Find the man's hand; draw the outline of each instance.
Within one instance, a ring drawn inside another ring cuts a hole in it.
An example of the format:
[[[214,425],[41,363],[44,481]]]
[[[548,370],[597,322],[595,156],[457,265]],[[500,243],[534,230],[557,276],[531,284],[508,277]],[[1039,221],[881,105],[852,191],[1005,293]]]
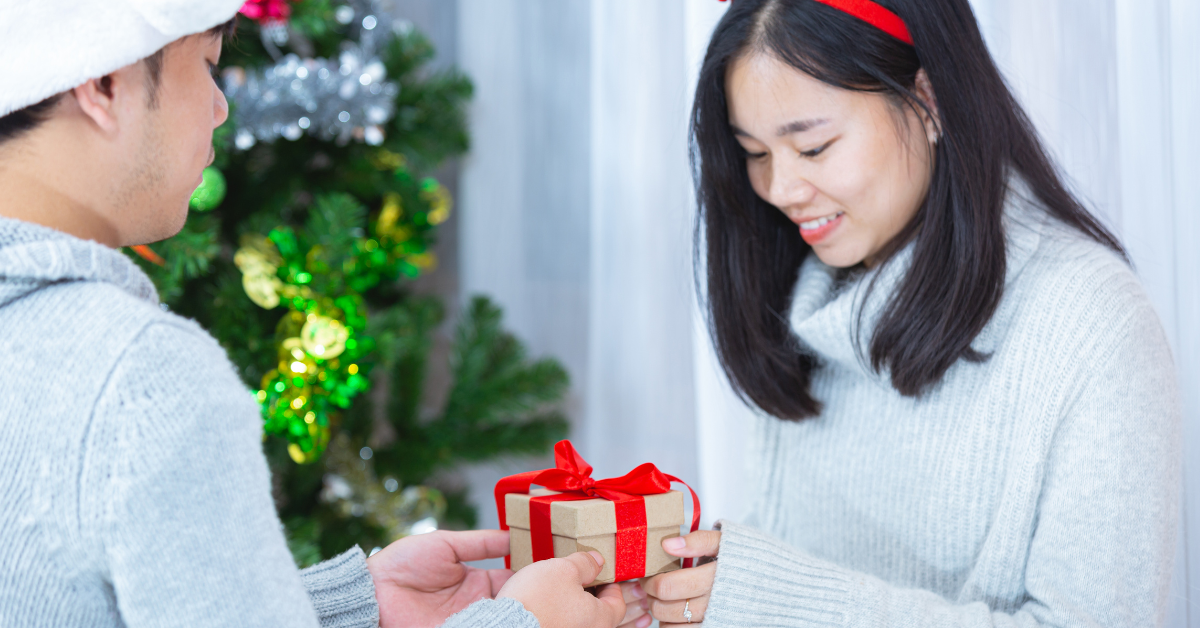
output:
[[[462,562],[504,557],[509,552],[508,531],[481,530],[465,532],[440,531],[402,538],[367,559],[368,568],[373,578],[380,611],[380,628],[436,627],[441,625],[452,615],[480,599],[494,597],[513,574],[507,569],[483,570],[467,566]]]

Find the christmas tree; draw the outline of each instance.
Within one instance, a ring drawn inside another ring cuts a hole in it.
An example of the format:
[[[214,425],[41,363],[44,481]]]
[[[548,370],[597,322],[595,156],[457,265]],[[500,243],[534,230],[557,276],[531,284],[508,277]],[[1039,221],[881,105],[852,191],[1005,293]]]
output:
[[[243,7],[234,41],[226,46],[219,79],[231,105],[231,117],[215,134],[216,160],[192,200],[192,211],[184,231],[172,239],[129,252],[156,283],[166,307],[198,321],[216,336],[263,408],[266,453],[274,475],[276,500],[298,564],[311,564],[356,544],[369,548],[439,526],[470,527],[476,519],[461,490],[438,491],[427,484],[456,465],[505,455],[542,453],[566,433],[566,422],[556,406],[568,386],[566,373],[554,360],[529,360],[520,342],[502,329],[500,309],[481,296],[470,300],[457,323],[450,358],[451,387],[443,407],[430,417],[421,404],[434,334],[445,316],[442,302],[413,292],[411,280],[435,267],[432,247],[438,226],[452,211],[449,192],[427,173],[468,148],[463,109],[472,92],[469,80],[456,71],[427,72],[434,50],[407,22],[394,20],[385,0],[252,0]]]

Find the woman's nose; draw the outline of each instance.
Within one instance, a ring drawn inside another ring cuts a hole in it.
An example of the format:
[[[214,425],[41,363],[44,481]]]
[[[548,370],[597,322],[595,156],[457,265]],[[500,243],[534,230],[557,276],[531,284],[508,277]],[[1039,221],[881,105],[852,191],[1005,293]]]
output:
[[[812,201],[816,193],[815,187],[789,164],[776,162],[772,168],[768,202],[786,212],[789,208],[802,207]]]

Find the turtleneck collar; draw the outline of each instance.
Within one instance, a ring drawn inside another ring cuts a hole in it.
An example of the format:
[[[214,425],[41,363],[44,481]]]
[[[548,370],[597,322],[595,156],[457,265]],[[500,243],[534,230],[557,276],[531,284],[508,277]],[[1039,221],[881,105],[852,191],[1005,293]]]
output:
[[[23,221],[0,217],[0,307],[48,285],[70,281],[99,281],[112,284],[134,296],[158,304],[158,296],[152,282],[138,267],[121,252],[95,242],[82,240],[55,230]]]
[[[789,318],[790,327],[805,349],[827,364],[832,363],[861,373],[868,378],[890,385],[887,369],[877,374],[869,364],[869,343],[875,327],[887,302],[911,266],[913,244],[910,243],[885,263],[873,269],[847,277],[847,271],[827,266],[812,253],[803,262],[793,294]],[[1022,179],[1015,177],[1010,180],[1002,218],[1006,240],[1006,292],[1022,271],[1039,245],[1048,216]],[[987,355],[997,345],[1014,309],[1004,299],[988,324],[972,343],[973,348]]]

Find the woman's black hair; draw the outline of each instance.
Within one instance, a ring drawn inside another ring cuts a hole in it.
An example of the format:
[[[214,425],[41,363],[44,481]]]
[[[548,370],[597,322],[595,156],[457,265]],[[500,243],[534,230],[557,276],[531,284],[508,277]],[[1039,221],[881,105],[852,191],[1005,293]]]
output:
[[[725,89],[727,74],[734,62],[748,54],[768,54],[823,82],[843,89],[881,93],[908,107],[923,106],[913,91],[918,70],[924,69],[933,87],[941,131],[928,195],[913,221],[884,249],[883,261],[912,243],[911,266],[891,295],[870,339],[870,363],[877,372],[887,367],[895,390],[914,398],[938,382],[958,359],[977,362],[986,359],[970,345],[994,314],[1003,294],[1006,260],[1002,214],[1009,174],[1019,174],[1051,215],[1123,255],[1119,241],[1069,193],[1029,120],[1009,90],[988,51],[967,0],[875,0],[905,21],[916,45],[911,46],[854,17],[813,0],[736,0],[715,29],[700,73],[692,115],[692,154],[700,216],[696,232],[697,268],[707,269],[707,320],[723,368],[738,394],[764,411],[781,419],[798,420],[818,415],[822,406],[809,390],[816,359],[799,348],[786,323],[791,294],[802,262],[812,252],[788,218],[754,193],[747,173],[744,150],[731,133]]]

